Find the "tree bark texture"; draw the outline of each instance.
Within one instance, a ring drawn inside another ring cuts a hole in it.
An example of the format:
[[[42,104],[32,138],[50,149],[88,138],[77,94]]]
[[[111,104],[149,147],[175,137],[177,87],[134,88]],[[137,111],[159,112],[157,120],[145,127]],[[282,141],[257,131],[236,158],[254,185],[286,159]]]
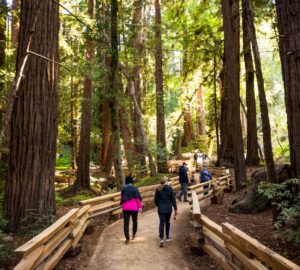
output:
[[[229,100],[228,96],[229,89],[226,85],[226,75],[225,77],[226,69],[226,61],[225,56],[223,62],[223,67],[222,71],[220,75],[221,104],[220,128],[220,137],[221,141],[220,146],[220,155],[219,159],[218,164],[222,166],[226,165],[227,166],[232,166],[234,163],[233,142],[232,141],[232,132],[230,124],[231,122],[231,108],[229,104]]]
[[[261,115],[262,126],[263,138],[264,151],[267,170],[268,182],[276,182],[276,176],[275,163],[273,157],[271,135],[271,130],[268,112],[268,107],[265,93],[264,80],[262,71],[260,55],[256,36],[256,32],[255,28],[253,11],[251,6],[249,0],[244,0],[245,10],[247,14],[248,22],[248,28],[251,40],[252,47],[254,58],[256,71],[256,75],[259,95]]]
[[[92,87],[92,80],[90,75],[86,74],[84,77],[84,88],[82,106],[82,110],[81,125],[80,136],[79,149],[77,161],[77,176],[74,185],[75,190],[86,189],[90,190],[90,142],[91,120],[91,109]],[[86,41],[86,61],[91,64],[94,54],[94,48],[92,38],[89,36]],[[88,12],[90,19],[93,19],[94,7],[94,0],[88,0]]]
[[[188,109],[187,107],[184,114],[184,131],[182,141],[182,145],[183,147],[187,147],[192,140],[195,140],[195,136],[193,128],[192,118],[189,107]]]
[[[111,0],[111,65],[110,82],[111,94],[109,103],[111,111],[111,125],[112,129],[113,151],[113,157],[116,181],[124,184],[125,179],[123,175],[121,155],[120,138],[120,127],[118,111],[118,102],[117,98],[118,92],[117,78],[118,66],[118,0]]]
[[[200,85],[197,92],[197,127],[198,135],[206,135],[206,128],[205,113],[204,108],[203,95],[202,86]]]
[[[162,58],[162,50],[161,27],[161,15],[160,0],[155,0],[155,73],[156,95],[156,118],[157,128],[156,126],[157,132],[157,166],[158,172],[163,173],[167,173],[168,171],[167,161],[166,138],[165,116],[164,103],[163,81]]]
[[[276,7],[278,20],[279,40],[280,54],[282,66],[282,71],[284,83],[285,98],[287,117],[290,152],[290,159],[293,177],[300,178],[300,80],[299,82],[300,74],[300,61],[299,57],[300,53],[300,23],[299,19],[300,13],[300,2],[295,0],[288,0],[284,1],[280,0],[276,0]]]
[[[134,83],[135,95],[139,108],[141,108],[141,98],[142,94],[141,85],[141,76],[142,42],[142,27],[141,29],[142,21],[142,0],[135,0],[133,4],[133,24],[134,28],[133,35],[133,60],[134,64],[133,71],[133,77]],[[139,114],[138,109],[135,105],[134,108],[134,125],[133,132],[136,150],[137,156],[137,160],[141,170],[141,175],[146,175],[146,154],[145,149],[143,145],[143,136],[142,127],[140,126],[142,114]]]
[[[248,26],[248,19],[244,0],[242,2],[242,17],[243,39],[243,52],[245,65],[246,75],[246,94],[247,116],[246,114],[247,122],[247,148],[246,165],[251,166],[257,166],[260,160],[258,153],[258,142],[257,131],[256,106],[254,86],[254,71],[252,55],[250,38]]]
[[[5,216],[8,221],[7,231],[17,231],[25,219],[30,222],[30,212],[40,215],[48,215],[54,212],[55,208],[54,183],[57,129],[57,94],[56,90],[58,73],[58,65],[35,56],[30,55],[24,68],[17,94],[14,98],[10,128],[11,133],[8,178],[6,185],[5,202]],[[38,14],[36,14],[39,2],[32,0],[24,0],[21,4],[20,27],[16,70],[18,75],[25,57],[30,34],[34,31],[31,38],[31,50],[58,62],[58,42],[59,20],[58,5],[51,1],[42,1]],[[33,28],[35,17],[38,23]]]
[[[231,114],[231,118],[230,122],[232,133],[234,156],[235,179],[237,188],[240,188],[242,184],[246,182],[246,171],[244,154],[243,149],[243,143],[240,114],[240,82],[239,78],[240,74],[240,45],[239,0],[230,1],[224,0],[222,2],[223,23],[224,29],[224,49],[226,60],[226,67],[225,74],[226,78],[224,88],[228,87],[228,98]]]

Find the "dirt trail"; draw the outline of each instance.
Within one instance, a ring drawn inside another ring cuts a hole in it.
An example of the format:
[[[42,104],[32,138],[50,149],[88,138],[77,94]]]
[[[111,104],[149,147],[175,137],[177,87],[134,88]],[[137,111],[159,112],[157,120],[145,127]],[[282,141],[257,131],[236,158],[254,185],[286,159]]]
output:
[[[124,269],[137,270],[159,269],[168,270],[190,270],[188,264],[185,260],[184,251],[184,245],[187,228],[190,227],[188,214],[189,216],[190,205],[187,203],[178,202],[178,210],[179,214],[175,221],[172,214],[171,229],[171,233],[172,241],[165,243],[163,248],[159,248],[158,229],[159,222],[156,208],[139,215],[138,232],[138,237],[127,245],[124,244],[125,240],[123,233],[123,220],[116,222],[105,229],[100,237],[98,245],[93,255],[89,267],[86,269],[93,270],[99,269],[112,270],[120,270]]]

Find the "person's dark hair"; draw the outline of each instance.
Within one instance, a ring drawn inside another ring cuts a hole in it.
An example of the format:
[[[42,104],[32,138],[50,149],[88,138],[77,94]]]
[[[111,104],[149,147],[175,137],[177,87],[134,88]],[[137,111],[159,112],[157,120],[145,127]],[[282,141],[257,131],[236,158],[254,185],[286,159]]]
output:
[[[188,164],[185,162],[182,163],[183,166]]]
[[[133,183],[133,179],[130,173],[129,175],[125,177],[125,183],[126,185],[131,184]]]

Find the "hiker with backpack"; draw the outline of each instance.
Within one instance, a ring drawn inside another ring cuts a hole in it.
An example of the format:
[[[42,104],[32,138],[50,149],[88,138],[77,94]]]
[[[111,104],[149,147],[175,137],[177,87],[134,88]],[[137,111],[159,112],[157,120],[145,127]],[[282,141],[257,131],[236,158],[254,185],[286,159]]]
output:
[[[129,234],[129,225],[130,217],[131,217],[133,222],[132,235],[132,239],[133,241],[136,237],[137,230],[138,226],[138,212],[141,211],[142,207],[142,202],[141,204],[142,199],[140,194],[138,188],[133,185],[133,178],[129,174],[125,179],[125,185],[122,187],[121,192],[121,204],[123,212],[124,224],[124,234],[126,239],[125,244],[129,244],[130,237]]]
[[[170,220],[172,212],[173,207],[175,211],[175,218],[177,214],[177,206],[175,196],[175,194],[172,188],[167,182],[167,178],[165,176],[161,181],[159,186],[156,191],[155,194],[154,202],[158,209],[159,221],[160,221],[159,225],[159,229],[160,247],[163,247],[164,243],[164,232],[166,233],[166,239],[165,241],[169,241],[171,240],[170,235]]]
[[[201,172],[200,173],[200,183],[204,183],[208,181],[212,180],[212,176],[210,172],[209,171],[206,166],[203,166],[203,168]],[[206,185],[202,188],[206,189],[210,186],[208,185]],[[206,195],[208,194],[208,191],[207,191],[203,194]]]

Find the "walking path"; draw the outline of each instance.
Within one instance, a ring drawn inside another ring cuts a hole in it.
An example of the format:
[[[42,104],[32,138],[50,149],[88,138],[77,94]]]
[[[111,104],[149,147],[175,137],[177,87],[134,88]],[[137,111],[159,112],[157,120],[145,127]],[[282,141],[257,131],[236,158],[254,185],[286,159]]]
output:
[[[107,270],[141,270],[139,269],[148,270],[152,269],[159,270],[190,270],[184,256],[184,246],[186,235],[187,227],[189,227],[189,213],[190,205],[187,203],[178,202],[178,215],[175,221],[172,214],[171,229],[171,235],[172,239],[170,242],[166,242],[163,248],[159,248],[158,229],[159,222],[156,208],[139,215],[138,230],[138,237],[127,245],[124,244],[125,240],[123,233],[123,220],[118,221],[105,229],[100,237],[98,245],[92,257],[88,270],[104,269]]]

